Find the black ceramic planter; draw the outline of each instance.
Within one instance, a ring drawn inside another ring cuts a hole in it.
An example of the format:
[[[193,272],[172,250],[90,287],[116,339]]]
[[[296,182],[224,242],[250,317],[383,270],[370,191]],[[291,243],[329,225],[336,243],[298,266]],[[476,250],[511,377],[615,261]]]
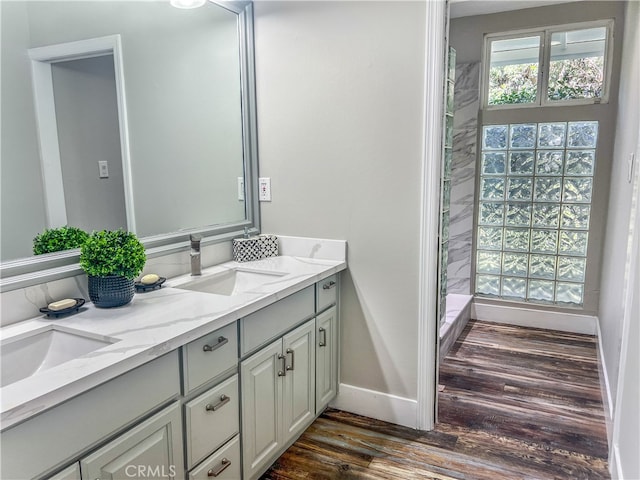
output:
[[[135,291],[135,283],[133,279],[130,280],[121,276],[112,275],[102,277],[88,276],[88,283],[89,297],[96,307],[103,308],[109,308],[116,307],[128,304],[133,298]]]

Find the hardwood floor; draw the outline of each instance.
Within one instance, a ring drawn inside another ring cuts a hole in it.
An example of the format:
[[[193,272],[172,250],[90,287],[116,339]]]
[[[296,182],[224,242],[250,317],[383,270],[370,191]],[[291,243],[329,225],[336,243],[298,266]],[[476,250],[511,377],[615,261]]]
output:
[[[262,478],[266,480],[310,479],[467,479],[481,480],[510,479],[608,479],[606,432],[598,378],[595,337],[475,321],[471,321],[442,363],[440,371],[439,423],[434,431],[423,432],[335,410],[328,410],[280,457]]]

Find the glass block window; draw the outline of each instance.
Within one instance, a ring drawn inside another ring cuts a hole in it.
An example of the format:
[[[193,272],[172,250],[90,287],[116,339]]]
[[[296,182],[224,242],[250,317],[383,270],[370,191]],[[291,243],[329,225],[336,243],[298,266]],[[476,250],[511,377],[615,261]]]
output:
[[[583,305],[586,261],[598,128],[598,121],[582,122],[563,122],[487,125],[483,127],[477,217],[475,294],[484,296],[541,303]]]

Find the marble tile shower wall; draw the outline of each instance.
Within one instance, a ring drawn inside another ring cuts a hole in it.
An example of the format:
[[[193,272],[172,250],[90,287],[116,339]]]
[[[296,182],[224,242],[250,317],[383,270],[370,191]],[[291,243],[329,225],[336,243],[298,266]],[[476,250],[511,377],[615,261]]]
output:
[[[477,128],[479,104],[479,81],[480,63],[457,63],[456,68],[455,98],[454,102],[453,147],[451,182],[449,248],[447,278],[447,293],[470,294],[473,224],[473,219],[475,192],[475,169],[477,153]]]

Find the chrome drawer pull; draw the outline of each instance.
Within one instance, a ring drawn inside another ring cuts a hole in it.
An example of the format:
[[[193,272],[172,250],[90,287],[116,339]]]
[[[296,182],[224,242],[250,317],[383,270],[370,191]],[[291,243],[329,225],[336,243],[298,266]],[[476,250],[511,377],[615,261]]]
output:
[[[290,365],[286,365],[286,360],[285,363],[286,367],[284,368],[289,371],[293,371],[294,369],[294,350],[290,348],[287,348],[286,353],[287,354],[291,354],[291,363]]]
[[[326,283],[322,285],[323,290],[327,290],[331,289],[335,287],[336,283],[335,281],[331,281],[328,283]]]
[[[219,348],[228,343],[228,339],[223,336],[219,336],[217,340],[217,343],[211,345],[205,344],[203,347],[203,351],[206,352],[211,352]]]
[[[221,459],[221,464],[216,470],[212,469],[208,470],[207,475],[209,477],[216,477],[219,475],[227,468],[231,465],[231,461],[226,458]]]
[[[278,372],[278,376],[283,377],[281,376],[286,376],[287,365],[286,364],[286,356],[282,355],[283,354],[278,354],[277,357],[278,360],[282,360],[283,361],[282,366],[282,370],[279,370]]]
[[[216,405],[208,404],[204,407],[206,411],[216,411],[226,404],[231,400],[227,395],[223,394],[220,396],[220,400]]]
[[[325,329],[322,327],[319,328],[319,333],[321,334],[321,338],[319,342],[319,347],[326,347],[327,343],[326,342],[326,329]]]

